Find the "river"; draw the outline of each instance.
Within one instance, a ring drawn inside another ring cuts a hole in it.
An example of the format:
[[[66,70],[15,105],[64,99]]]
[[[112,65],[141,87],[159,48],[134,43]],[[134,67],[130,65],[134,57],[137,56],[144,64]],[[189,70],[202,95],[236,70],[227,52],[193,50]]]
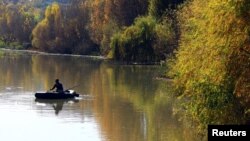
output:
[[[3,141],[192,141],[195,139],[188,129],[183,126],[173,114],[172,106],[174,100],[170,91],[172,85],[168,82],[154,79],[160,72],[160,66],[152,65],[120,65],[120,64],[93,57],[54,55],[13,51],[0,51],[0,140]],[[81,96],[74,100],[60,100],[54,101],[48,100],[40,101],[35,99],[34,92],[45,92],[53,86],[55,78],[59,78],[63,84],[65,89],[78,85],[80,85],[74,88]]]

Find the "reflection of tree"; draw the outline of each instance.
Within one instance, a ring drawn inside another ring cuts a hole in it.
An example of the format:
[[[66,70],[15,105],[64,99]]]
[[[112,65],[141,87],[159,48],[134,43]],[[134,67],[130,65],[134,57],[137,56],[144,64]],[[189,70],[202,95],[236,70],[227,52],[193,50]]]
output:
[[[91,93],[99,96],[95,96],[94,107],[93,107],[96,113],[102,113],[102,116],[96,118],[100,123],[103,132],[113,141],[119,140],[120,141],[151,141],[180,140],[184,140],[184,136],[188,136],[187,134],[181,133],[182,130],[177,121],[172,117],[172,104],[173,104],[171,95],[165,93],[169,91],[170,85],[162,82],[157,82],[153,80],[154,72],[154,66],[114,66],[102,64],[99,70],[97,70],[92,74],[91,85]],[[194,140],[191,136],[189,140]]]
[[[32,77],[30,71],[31,62],[29,57],[24,57],[24,55],[20,55],[22,54],[11,52],[13,53],[6,52],[2,52],[2,54],[0,60],[1,69],[0,70],[1,77],[0,80],[3,85],[8,86],[14,86],[14,85],[18,86],[29,87],[30,85],[30,81],[28,80],[32,79]],[[27,79],[24,79],[25,78]]]
[[[110,141],[146,141],[183,140],[190,135],[189,132],[181,132],[182,130],[177,123],[171,116],[172,101],[171,96],[167,95],[168,88],[168,84],[159,84],[152,79],[153,78],[155,69],[151,66],[119,66],[101,62],[102,61],[85,58],[77,57],[38,55],[33,55],[13,53],[6,53],[1,55],[0,64],[1,67],[0,72],[0,82],[7,86],[13,86],[11,85],[21,86],[30,91],[45,90],[49,89],[54,82],[54,78],[60,78],[66,88],[80,83],[80,87],[77,87],[77,92],[84,94],[88,93],[94,95],[93,101],[81,101],[74,109],[81,113],[81,118],[97,113],[102,115],[94,115],[99,123],[103,133],[107,135],[110,139]],[[55,103],[49,103],[49,106],[54,106],[56,115],[57,113],[58,115],[65,105],[63,102]],[[191,136],[189,140],[193,140]]]
[[[191,131],[192,121],[186,119],[181,123],[177,121],[176,117],[173,117],[173,107],[174,101],[173,94],[171,94],[171,85],[166,82],[159,81],[155,81],[152,79],[154,75],[154,70],[153,66],[110,66],[102,63],[100,70],[94,72],[91,80],[92,86],[91,93],[98,95],[93,107],[98,113],[102,112],[103,117],[98,119],[104,132],[111,137],[111,141],[115,140],[126,141],[124,140],[139,141],[154,141],[177,140],[181,141],[184,140],[190,141],[203,140],[202,136],[196,136],[197,128]],[[230,121],[230,119],[237,120],[236,112],[231,113],[233,109],[223,110],[216,114],[212,112],[209,118],[215,118],[219,121],[221,120]],[[99,90],[95,87],[100,85]],[[114,134],[116,138],[112,138]]]
[[[81,58],[65,56],[33,56],[32,59],[33,59],[32,64],[33,62],[33,74],[36,75],[35,77],[46,79],[42,81],[46,83],[45,84],[46,89],[50,88],[53,83],[55,78],[59,78],[63,83],[65,88],[70,87],[74,86],[72,85],[80,84],[82,88],[85,82],[87,82],[90,78],[91,74],[94,69],[98,68],[99,62],[97,61],[93,64],[92,60],[90,60],[86,58]],[[46,69],[46,71],[43,70]]]
[[[88,89],[87,85],[85,84],[90,78],[92,71],[98,68],[101,62],[99,60],[93,61],[93,59],[78,57],[61,56],[57,55],[53,56],[45,55],[31,55],[28,53],[21,53],[10,51],[5,51],[1,54],[0,63],[1,67],[0,72],[1,76],[0,80],[3,85],[8,86],[21,86],[27,90],[36,91],[41,91],[48,90],[53,84],[55,78],[59,78],[63,83],[66,89],[67,88],[77,84],[80,84],[79,90]]]
[[[126,84],[125,85],[121,85],[126,89],[132,92],[135,91],[139,91],[144,95],[140,95],[148,98],[144,98],[146,99],[151,99],[148,97],[155,96],[151,94],[156,92],[155,91],[157,88],[157,84],[152,81],[154,74],[152,70],[154,68],[151,66],[135,66],[124,65],[120,66],[114,66],[112,69],[112,73],[109,73],[110,76],[109,76],[116,86],[116,87],[122,84]]]

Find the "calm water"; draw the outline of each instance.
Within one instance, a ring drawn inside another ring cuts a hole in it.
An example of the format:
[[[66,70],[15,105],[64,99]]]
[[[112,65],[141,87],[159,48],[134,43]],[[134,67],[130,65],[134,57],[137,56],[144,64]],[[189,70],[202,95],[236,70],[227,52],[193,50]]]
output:
[[[170,86],[167,82],[152,79],[159,74],[159,66],[141,66],[119,65],[98,59],[75,56],[65,56],[34,54],[9,51],[0,51],[0,140],[3,141],[185,141],[193,141],[192,136],[187,129],[181,126],[177,119],[173,116],[172,111],[173,100],[168,93]],[[38,91],[44,92],[51,88],[56,78],[59,78],[66,89],[79,84],[79,87],[74,88],[77,92],[81,94],[80,98],[72,101],[39,101],[35,100],[34,93]]]

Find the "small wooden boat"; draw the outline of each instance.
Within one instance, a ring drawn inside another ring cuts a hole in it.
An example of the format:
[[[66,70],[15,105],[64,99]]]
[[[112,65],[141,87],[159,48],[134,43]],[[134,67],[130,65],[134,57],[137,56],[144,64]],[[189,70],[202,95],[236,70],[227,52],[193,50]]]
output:
[[[75,91],[71,90],[68,90],[61,93],[55,92],[49,92],[41,93],[39,92],[35,93],[35,97],[39,99],[71,99],[77,97],[79,97],[79,93],[78,95]]]

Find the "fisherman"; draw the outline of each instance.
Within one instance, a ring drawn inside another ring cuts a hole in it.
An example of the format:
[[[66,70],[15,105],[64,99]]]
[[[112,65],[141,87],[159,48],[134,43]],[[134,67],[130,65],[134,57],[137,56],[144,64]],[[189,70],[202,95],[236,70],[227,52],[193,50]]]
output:
[[[63,88],[63,86],[59,81],[59,79],[56,79],[55,82],[54,86],[52,86],[54,87],[49,90],[52,90],[56,88],[56,92],[61,93],[65,92],[64,91]]]

